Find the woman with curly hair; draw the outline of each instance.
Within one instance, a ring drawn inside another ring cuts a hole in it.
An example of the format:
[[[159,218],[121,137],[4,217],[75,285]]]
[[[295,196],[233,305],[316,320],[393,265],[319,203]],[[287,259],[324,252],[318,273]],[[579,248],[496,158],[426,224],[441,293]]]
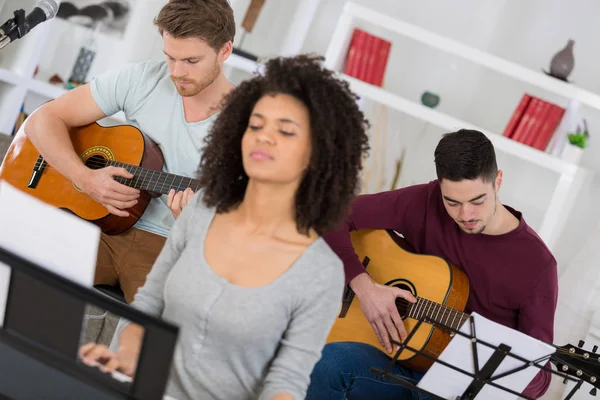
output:
[[[362,159],[368,149],[367,123],[346,83],[321,66],[322,57],[300,55],[295,57],[273,59],[266,63],[265,73],[243,82],[225,98],[224,105],[207,138],[199,170],[200,189],[193,195],[178,217],[164,248],[131,306],[164,318],[180,325],[180,337],[175,351],[167,393],[177,399],[304,399],[311,375],[341,305],[344,282],[343,264],[320,236],[340,223],[358,189]],[[80,353],[84,361],[105,360],[104,370],[118,369],[133,375],[143,332],[140,327],[129,323],[120,332],[116,351],[92,344],[83,346]]]

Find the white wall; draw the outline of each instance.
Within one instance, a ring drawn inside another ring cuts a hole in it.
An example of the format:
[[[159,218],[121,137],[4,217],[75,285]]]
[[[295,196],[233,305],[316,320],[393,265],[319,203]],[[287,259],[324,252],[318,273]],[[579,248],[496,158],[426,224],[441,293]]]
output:
[[[600,93],[600,83],[595,73],[597,61],[600,61],[594,39],[600,37],[600,28],[593,20],[600,10],[600,3],[589,0],[577,0],[573,2],[534,0],[515,2],[496,0],[421,1],[417,6],[409,0],[356,0],[361,4],[471,46],[521,64],[536,71],[548,68],[551,57],[564,46],[569,38],[575,39],[576,66],[571,78],[578,86]],[[498,133],[502,132],[522,94],[527,91],[566,107],[567,100],[469,62],[410,40],[383,32],[372,26],[366,26],[371,31],[393,41],[384,84],[385,88],[417,102],[426,89],[441,95],[439,110]],[[372,174],[377,170],[386,172],[384,182],[371,182],[365,189],[371,191],[389,187],[394,174],[395,163],[403,148],[408,150],[400,186],[434,178],[432,152],[442,131],[401,113],[387,112],[387,121],[379,121],[378,127],[387,122],[388,147],[384,149],[387,158],[371,157],[369,165]],[[501,192],[501,200],[524,211],[527,220],[535,229],[539,227],[556,175],[498,151],[499,163],[505,174],[505,185]],[[567,263],[574,256],[579,244],[593,227],[600,214],[593,205],[594,201],[582,197],[577,204],[581,212],[575,212],[567,227],[568,235],[555,253],[561,264]],[[303,50],[324,54],[345,1],[331,0],[322,3]],[[593,131],[600,132],[600,113],[583,106],[583,115],[587,115],[592,137],[581,164],[600,172],[600,147]],[[365,107],[373,121],[377,120],[377,108],[372,109],[369,101],[364,101]],[[598,187],[585,188],[584,193],[598,199]],[[372,131],[374,145],[380,142],[375,138],[385,134]],[[373,155],[382,153],[377,148]]]
[[[592,0],[535,0],[517,1],[495,0],[424,0],[417,3],[407,0],[355,0],[369,7],[525,66],[537,71],[548,69],[550,60],[570,39],[575,40],[575,67],[570,79],[584,89],[600,93],[600,80],[597,72],[600,56],[598,50],[600,3]],[[384,84],[385,88],[417,102],[425,89],[441,95],[439,110],[501,134],[517,103],[525,90],[566,107],[567,100],[465,61],[402,38],[391,36],[369,27],[372,32],[394,40]],[[566,341],[577,342],[587,331],[597,297],[591,290],[596,279],[584,288],[583,281],[596,269],[597,255],[585,250],[592,249],[598,236],[597,224],[600,214],[597,205],[600,198],[600,179],[597,175],[590,184],[584,188],[562,238],[562,244],[555,252],[563,276],[561,280],[562,293],[557,322],[557,344],[562,345]],[[432,153],[442,131],[401,113],[392,111],[386,112],[368,101],[362,102],[375,127],[371,132],[372,155],[369,160],[367,174],[384,176],[380,181],[371,180],[365,191],[387,190],[394,175],[394,168],[403,148],[408,150],[400,186],[433,179],[435,175]],[[501,200],[524,211],[525,219],[537,229],[557,176],[506,154],[498,152],[498,161],[505,174],[505,184],[500,193]],[[324,54],[345,0],[330,0],[322,4],[303,50]],[[582,165],[600,172],[600,112],[583,107],[582,116],[587,116],[592,138],[582,161]],[[545,399],[559,399],[563,390],[560,380],[555,380]],[[570,320],[563,318],[577,303],[585,307],[585,311]],[[569,324],[576,322],[579,329],[570,335]],[[584,387],[577,398],[586,397],[590,387]]]

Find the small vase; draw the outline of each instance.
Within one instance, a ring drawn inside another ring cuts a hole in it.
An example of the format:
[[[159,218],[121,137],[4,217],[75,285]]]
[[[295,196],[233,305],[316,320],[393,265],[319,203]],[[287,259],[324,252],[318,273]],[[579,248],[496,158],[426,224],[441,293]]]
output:
[[[568,76],[572,71],[574,67],[574,56],[573,52],[574,40],[569,39],[567,44],[564,48],[554,55],[551,61],[549,75],[559,79],[567,81]]]
[[[575,164],[579,164],[579,162],[583,154],[583,149],[577,146],[573,145],[569,143],[566,143],[563,148],[561,155],[561,159],[568,162]]]

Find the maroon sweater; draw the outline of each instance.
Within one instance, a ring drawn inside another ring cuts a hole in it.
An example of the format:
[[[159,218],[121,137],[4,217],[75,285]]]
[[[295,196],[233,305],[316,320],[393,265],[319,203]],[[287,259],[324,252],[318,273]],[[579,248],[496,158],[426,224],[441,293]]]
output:
[[[540,238],[525,221],[521,213],[510,207],[504,206],[521,221],[515,230],[502,235],[468,234],[462,231],[445,210],[438,181],[375,194],[361,195],[357,197],[347,220],[340,229],[325,235],[325,239],[345,264],[346,284],[365,270],[352,247],[348,231],[363,229],[392,229],[402,234],[411,244],[417,253],[439,256],[464,270],[470,280],[471,290],[465,312],[476,312],[489,319],[549,343],[553,342],[554,318],[558,294],[558,281],[556,260]],[[548,389],[551,378],[551,372],[540,371],[523,393],[534,398],[542,396]]]

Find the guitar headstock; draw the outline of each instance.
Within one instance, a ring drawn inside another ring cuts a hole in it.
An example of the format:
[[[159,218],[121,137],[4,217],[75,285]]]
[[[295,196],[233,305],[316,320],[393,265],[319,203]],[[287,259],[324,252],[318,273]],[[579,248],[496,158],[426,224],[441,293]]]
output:
[[[596,353],[598,346],[594,344],[592,352],[583,349],[585,342],[580,340],[577,347],[571,344],[565,345],[557,348],[550,361],[555,365],[558,370],[566,374],[582,380],[589,383],[594,387],[589,393],[595,396],[598,388],[600,388],[600,354]]]

